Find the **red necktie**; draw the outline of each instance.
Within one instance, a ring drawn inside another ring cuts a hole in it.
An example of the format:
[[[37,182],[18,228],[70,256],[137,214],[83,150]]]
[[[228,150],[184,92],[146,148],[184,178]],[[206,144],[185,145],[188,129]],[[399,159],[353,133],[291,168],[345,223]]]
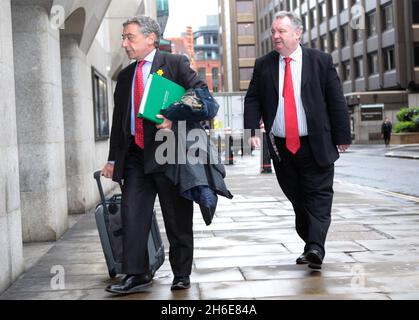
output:
[[[134,106],[135,128],[135,143],[142,149],[144,149],[144,144],[143,123],[143,118],[138,118],[138,112],[144,90],[143,76],[142,71],[142,67],[146,61],[144,60],[137,63],[138,64],[135,77],[134,92]]]
[[[291,68],[290,66],[291,58],[289,57],[284,58],[286,64],[285,71],[283,93],[285,109],[285,128],[286,146],[289,151],[294,154],[298,151],[300,147],[300,143],[297,117],[296,106],[292,77]]]

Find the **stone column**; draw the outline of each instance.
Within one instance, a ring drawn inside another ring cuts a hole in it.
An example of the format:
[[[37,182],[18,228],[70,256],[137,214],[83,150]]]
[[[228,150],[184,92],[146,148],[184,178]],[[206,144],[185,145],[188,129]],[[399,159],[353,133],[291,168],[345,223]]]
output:
[[[95,159],[94,121],[94,117],[92,97],[92,89],[91,68],[87,61],[86,55],[80,50],[77,38],[71,35],[63,35],[61,38],[61,59],[64,117],[65,139],[68,207],[69,213],[80,213],[85,212],[94,206],[96,200],[94,192],[94,182],[93,175]]]
[[[18,155],[16,121],[15,93],[12,39],[12,32],[10,0],[2,0],[0,4],[0,79],[1,83],[0,88],[0,159],[1,163],[0,168],[0,281],[0,294],[23,272],[24,266],[22,251],[22,238],[19,181]]]
[[[12,9],[14,57],[16,92],[16,111],[18,134],[20,185],[23,237],[23,241],[45,241],[58,239],[68,227],[66,182],[65,167],[64,135],[59,33],[49,22],[49,9],[52,1],[40,0],[29,1],[21,0],[13,0]]]

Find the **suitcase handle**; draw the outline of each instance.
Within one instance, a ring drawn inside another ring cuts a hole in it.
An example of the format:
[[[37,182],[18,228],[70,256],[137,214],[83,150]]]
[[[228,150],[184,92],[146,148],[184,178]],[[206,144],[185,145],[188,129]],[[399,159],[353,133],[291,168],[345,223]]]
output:
[[[97,183],[98,188],[102,204],[106,211],[106,199],[103,190],[101,182],[101,170],[97,170],[99,171],[95,171],[93,176]]]
[[[106,207],[106,200],[101,182],[101,170],[96,170],[93,175],[95,180],[96,180],[100,195],[101,201],[104,207]],[[119,184],[121,190],[122,192],[122,184],[120,181]]]

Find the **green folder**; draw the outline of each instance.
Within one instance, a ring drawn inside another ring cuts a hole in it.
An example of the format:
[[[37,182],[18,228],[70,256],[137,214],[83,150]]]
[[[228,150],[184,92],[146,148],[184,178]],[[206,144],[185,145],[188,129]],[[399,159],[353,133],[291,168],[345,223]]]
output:
[[[156,114],[160,114],[161,110],[166,108],[175,102],[179,101],[183,96],[185,92],[184,88],[176,83],[155,73],[153,73],[148,77],[139,109],[138,116],[159,124],[163,123],[163,119],[156,118]]]

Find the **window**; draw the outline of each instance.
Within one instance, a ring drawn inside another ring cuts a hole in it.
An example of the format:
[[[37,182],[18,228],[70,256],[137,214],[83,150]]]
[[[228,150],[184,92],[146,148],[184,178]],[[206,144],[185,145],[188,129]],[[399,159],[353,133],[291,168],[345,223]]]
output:
[[[415,67],[419,67],[419,43],[415,43],[414,48],[414,57]]]
[[[238,31],[238,35],[241,36],[249,36],[254,35],[254,27],[253,23],[241,23],[237,25]]]
[[[256,56],[256,52],[255,47],[254,45],[248,45],[244,46],[239,46],[239,58],[253,58]]]
[[[218,69],[219,71],[218,67],[214,67],[213,69],[212,67],[212,80],[213,88],[213,92],[218,92]]]
[[[390,71],[395,69],[395,58],[394,49],[392,46],[391,48],[387,48],[383,50],[384,56],[383,54],[384,60],[384,70],[386,71]]]
[[[337,49],[338,47],[338,35],[337,30],[333,30],[330,32],[331,36],[331,51],[333,51]]]
[[[336,0],[329,0],[329,7],[331,12],[331,16],[333,17],[337,15],[337,13]]]
[[[194,44],[197,45],[204,45],[204,37],[202,36],[200,36],[194,39]]]
[[[251,80],[253,71],[253,68],[241,68],[239,69],[239,73],[240,81],[242,81]]]
[[[348,0],[340,0],[340,7],[341,11],[346,10],[344,9],[348,9],[349,5]]]
[[[214,39],[213,35],[209,34],[208,34],[204,36],[204,43],[207,44],[214,44]]]
[[[312,28],[316,27],[317,23],[317,14],[316,9],[312,9],[311,11],[310,9],[310,14],[311,26]]]
[[[328,52],[328,40],[327,35],[325,35],[320,38],[321,46],[321,50],[323,51]]]
[[[308,16],[306,15],[302,15],[302,23],[304,30],[308,30],[308,25],[309,27],[308,20]]]
[[[356,58],[355,61],[356,70],[355,74],[356,78],[360,78],[364,77],[363,59],[361,58]]]
[[[237,1],[236,4],[236,9],[238,14],[242,14],[251,13],[253,12],[253,1]]]
[[[205,60],[204,53],[204,51],[200,50],[196,51],[195,51],[194,55],[194,59],[197,61],[200,61]]]
[[[368,36],[371,37],[376,35],[377,34],[376,21],[376,12],[374,12],[367,15],[367,20]]]
[[[389,5],[383,8],[383,29],[384,31],[392,29],[394,27],[393,10],[393,6],[391,5]]]
[[[109,138],[109,117],[108,113],[107,84],[106,78],[102,75],[94,68],[92,68],[93,102],[94,108],[95,130],[95,141],[102,140]]]
[[[419,0],[411,0],[413,1],[412,6],[413,23],[418,24],[419,24]]]
[[[204,68],[199,68],[198,71],[198,75],[200,80],[205,81],[206,81],[206,69]]]
[[[359,29],[354,29],[353,32],[353,41],[354,43],[363,40],[363,31],[365,30]]]
[[[346,24],[341,27],[341,43],[342,47],[349,45],[349,36],[348,32],[349,26],[350,25]]]
[[[320,23],[326,20],[327,13],[326,8],[326,3],[324,2],[320,4],[319,9],[319,17],[320,21],[319,21]]]
[[[341,77],[341,76],[340,73],[341,75],[340,71],[339,64],[334,64],[334,67],[339,77]]]
[[[378,55],[376,52],[368,55],[368,57],[369,71],[370,75],[376,74],[379,72],[378,63]]]
[[[343,80],[346,81],[351,79],[351,72],[350,61],[345,61],[347,62],[343,62],[343,72],[344,72],[343,76]]]

